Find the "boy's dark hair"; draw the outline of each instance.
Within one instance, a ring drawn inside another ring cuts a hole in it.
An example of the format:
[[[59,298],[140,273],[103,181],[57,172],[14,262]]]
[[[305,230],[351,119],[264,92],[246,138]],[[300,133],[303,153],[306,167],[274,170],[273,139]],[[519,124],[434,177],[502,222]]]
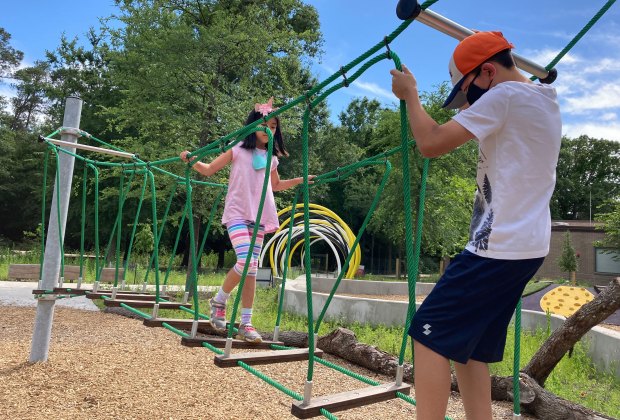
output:
[[[273,152],[275,156],[288,156],[288,152],[285,149],[280,125],[280,121],[279,117],[274,117],[277,122],[277,127],[273,137],[274,141],[274,152]],[[247,149],[251,150],[256,148],[256,132],[253,132],[246,136],[242,142],[241,147]],[[245,123],[246,126],[258,120],[263,120],[264,118],[263,113],[253,110],[249,114]]]
[[[515,63],[510,49],[506,49],[499,52],[489,58],[485,60],[483,64],[489,62],[494,62],[508,69],[515,67]],[[482,64],[470,72],[476,75],[480,74],[482,68]]]

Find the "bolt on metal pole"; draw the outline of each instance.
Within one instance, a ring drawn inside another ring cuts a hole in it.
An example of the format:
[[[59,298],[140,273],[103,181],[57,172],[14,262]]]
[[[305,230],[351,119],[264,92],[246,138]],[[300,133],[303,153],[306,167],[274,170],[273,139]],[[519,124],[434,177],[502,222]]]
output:
[[[58,158],[57,171],[59,171],[59,185],[55,182],[50,213],[43,265],[40,282],[40,288],[47,290],[53,289],[57,284],[60,272],[61,260],[63,250],[60,245],[60,240],[64,241],[64,236],[72,182],[75,157],[61,152]],[[47,361],[49,349],[55,304],[55,298],[52,296],[38,300],[29,362],[43,362]],[[66,99],[63,127],[79,128],[82,106],[82,100],[78,97],[71,96]],[[68,130],[61,135],[61,139],[66,142],[76,143],[78,138],[77,134]],[[58,201],[60,205],[60,221],[57,208]],[[75,149],[67,148],[71,152],[75,152]]]

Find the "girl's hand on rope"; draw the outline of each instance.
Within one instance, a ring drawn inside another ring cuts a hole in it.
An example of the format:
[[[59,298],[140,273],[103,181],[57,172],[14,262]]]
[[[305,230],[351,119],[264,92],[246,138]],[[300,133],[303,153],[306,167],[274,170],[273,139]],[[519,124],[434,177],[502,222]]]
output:
[[[190,159],[187,158],[187,156],[190,152],[186,150],[180,153],[180,159],[185,162],[188,163],[191,161],[193,161],[196,157],[194,156]]]
[[[417,95],[417,82],[414,76],[407,67],[403,63],[402,68],[402,72],[396,69],[393,69],[389,72],[392,76],[392,91],[396,97],[402,100],[406,100],[412,95]]]
[[[298,177],[293,179],[294,184],[292,185],[298,185],[303,184],[303,177]],[[317,176],[315,175],[308,175],[308,184],[312,184],[314,183],[313,179]]]

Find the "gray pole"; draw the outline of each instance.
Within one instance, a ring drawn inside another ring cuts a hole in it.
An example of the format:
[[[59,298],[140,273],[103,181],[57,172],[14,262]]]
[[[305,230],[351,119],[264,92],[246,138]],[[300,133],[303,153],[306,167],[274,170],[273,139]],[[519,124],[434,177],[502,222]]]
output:
[[[55,183],[50,209],[50,213],[43,265],[39,288],[47,290],[53,289],[57,284],[59,278],[61,262],[61,254],[63,250],[60,246],[60,237],[64,241],[66,222],[70,196],[75,157],[61,152],[57,166],[60,185]],[[38,300],[29,362],[43,362],[47,361],[52,328],[55,303],[55,296],[51,295]],[[82,105],[82,100],[78,97],[71,96],[66,99],[63,128],[79,128]],[[73,143],[77,142],[78,136],[71,130],[62,130],[61,140]],[[57,194],[59,194],[60,208],[60,222],[61,232],[59,232],[59,225],[57,205]],[[75,148],[68,148],[69,152],[74,152]]]

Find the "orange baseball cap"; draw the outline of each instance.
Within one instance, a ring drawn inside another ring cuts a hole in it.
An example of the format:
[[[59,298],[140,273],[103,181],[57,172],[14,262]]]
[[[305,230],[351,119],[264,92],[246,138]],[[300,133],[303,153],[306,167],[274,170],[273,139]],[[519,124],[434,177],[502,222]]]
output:
[[[460,90],[465,77],[488,59],[501,51],[514,48],[514,46],[504,38],[501,32],[493,31],[488,32],[477,32],[461,40],[455,49],[449,63],[449,68],[453,89],[443,105],[443,108],[454,109],[459,108],[466,104],[467,100],[464,92]]]

